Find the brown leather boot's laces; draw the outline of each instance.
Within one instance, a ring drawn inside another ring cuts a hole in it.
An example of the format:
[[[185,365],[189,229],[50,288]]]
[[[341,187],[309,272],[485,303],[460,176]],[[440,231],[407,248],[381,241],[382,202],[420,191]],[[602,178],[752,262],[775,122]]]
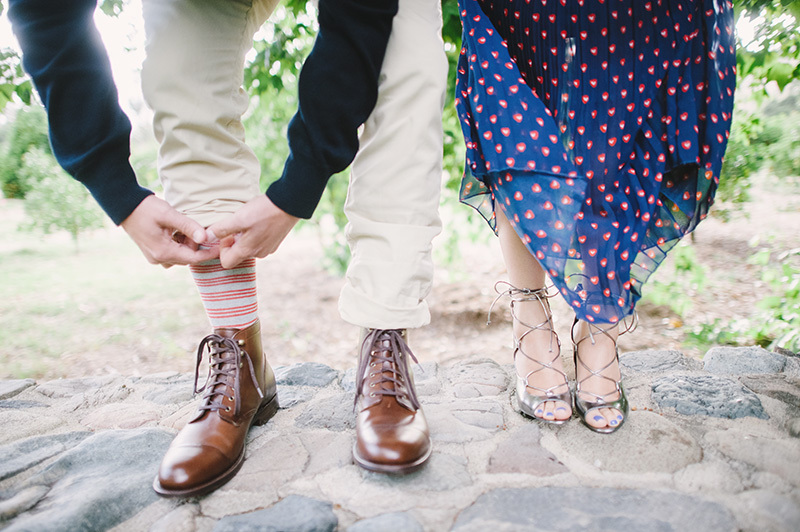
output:
[[[199,412],[225,410],[230,412],[231,408],[223,405],[224,398],[232,399],[234,403],[234,415],[238,416],[240,412],[241,397],[240,392],[240,375],[243,364],[242,360],[246,360],[250,371],[250,377],[261,399],[264,397],[256,378],[253,364],[249,354],[241,349],[235,340],[214,333],[205,337],[198,346],[194,383],[194,393],[198,394],[205,391],[203,404],[199,408]],[[207,346],[210,350],[209,359],[209,372],[205,382],[202,387],[198,389],[199,369]],[[228,387],[233,389],[233,396],[228,393]],[[217,402],[213,401],[216,396],[221,396]],[[231,377],[233,384],[229,385]]]
[[[370,392],[371,396],[382,395],[400,397],[407,396],[414,409],[419,409],[420,405],[411,378],[406,356],[418,364],[417,360],[405,341],[401,331],[394,329],[388,330],[374,329],[366,336],[362,345],[356,377],[356,393],[354,402],[355,406],[362,391],[363,382],[367,371],[367,366],[377,369],[369,375],[370,377],[380,375],[381,380],[370,385],[376,389]],[[388,348],[381,344],[388,342]]]

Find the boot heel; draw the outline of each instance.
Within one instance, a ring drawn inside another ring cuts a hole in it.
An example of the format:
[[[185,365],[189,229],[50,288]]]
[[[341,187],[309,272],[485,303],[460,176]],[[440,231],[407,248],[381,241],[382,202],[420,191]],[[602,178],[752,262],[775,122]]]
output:
[[[277,412],[279,408],[279,404],[277,394],[265,404],[261,406],[254,416],[253,425],[259,426],[268,422]]]

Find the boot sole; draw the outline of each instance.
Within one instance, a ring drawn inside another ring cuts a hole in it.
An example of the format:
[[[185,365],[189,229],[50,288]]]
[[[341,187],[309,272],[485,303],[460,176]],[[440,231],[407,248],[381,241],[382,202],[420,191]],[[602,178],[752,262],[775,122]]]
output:
[[[413,473],[421,469],[432,455],[432,447],[430,447],[425,455],[413,462],[402,464],[387,464],[371,462],[358,455],[355,444],[352,453],[353,459],[356,464],[366,470],[378,473],[397,475],[404,475]]]
[[[166,498],[184,498],[201,496],[212,492],[222,486],[235,476],[241,468],[244,460],[246,445],[240,454],[230,468],[217,477],[202,484],[189,489],[179,490],[170,490],[162,487],[159,481],[158,476],[154,479],[153,486],[154,491],[160,496]],[[279,408],[277,393],[264,405],[259,408],[254,417],[251,426],[259,426],[268,422],[277,412]]]

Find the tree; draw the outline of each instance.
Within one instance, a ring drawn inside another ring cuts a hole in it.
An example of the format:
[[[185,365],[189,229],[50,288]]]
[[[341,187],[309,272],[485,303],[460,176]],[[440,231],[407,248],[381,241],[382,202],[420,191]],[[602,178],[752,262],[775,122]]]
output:
[[[38,230],[46,234],[62,230],[70,232],[77,252],[79,248],[79,235],[88,230],[102,227],[105,217],[95,202],[91,200],[86,189],[60,169],[52,155],[38,148],[34,148],[25,155],[21,171],[29,182],[34,182],[33,186],[26,196],[24,204],[27,222],[20,228],[31,231]]]

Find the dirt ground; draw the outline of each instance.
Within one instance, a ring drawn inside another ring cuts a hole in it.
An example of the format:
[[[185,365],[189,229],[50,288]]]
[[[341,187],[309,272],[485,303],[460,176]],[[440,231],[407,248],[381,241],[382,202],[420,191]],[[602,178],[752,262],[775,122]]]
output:
[[[800,246],[800,197],[779,187],[758,186],[745,215],[725,224],[712,216],[701,224],[694,236],[694,247],[699,263],[707,269],[706,283],[699,291],[686,290],[692,305],[683,315],[645,301],[639,305],[640,324],[636,332],[621,337],[620,350],[675,349],[699,358],[703,353],[684,344],[691,327],[718,318],[724,322],[750,316],[765,290],[757,269],[745,260],[752,254],[751,240],[757,236],[774,248],[784,250]],[[357,328],[340,320],[336,304],[344,279],[327,274],[320,266],[322,255],[317,235],[311,229],[293,233],[274,256],[258,262],[259,300],[265,349],[272,365],[285,365],[303,361],[318,361],[343,370],[356,365]],[[160,314],[149,322],[136,323],[142,329],[134,341],[105,341],[90,350],[65,348],[62,355],[34,377],[48,378],[111,374],[137,375],[167,371],[193,372],[195,360],[194,351],[200,339],[210,331],[187,270],[179,267],[164,271],[146,264],[121,230],[111,229],[108,234],[129,251],[131,268],[144,268],[152,279],[166,279],[165,286],[175,287],[162,295],[158,293],[130,302],[120,301],[129,314],[156,314],[155,304]],[[498,304],[487,327],[487,312],[495,296],[494,283],[507,278],[497,242],[492,236],[486,243],[461,242],[462,260],[447,268],[439,264],[429,302],[432,318],[429,326],[411,332],[411,346],[420,362],[435,361],[443,365],[474,358],[489,358],[504,364],[511,362],[510,315],[505,302]],[[552,299],[556,323],[564,357],[572,357],[568,331],[573,318],[565,302],[559,297]],[[667,283],[672,276],[673,260],[668,259],[655,278]],[[166,314],[173,323],[168,334],[155,328]],[[103,317],[104,327],[121,327],[114,315]],[[447,233],[434,241],[435,247],[447,240]],[[124,278],[127,272],[111,272],[104,274]],[[163,354],[165,343],[173,347],[168,355]]]

